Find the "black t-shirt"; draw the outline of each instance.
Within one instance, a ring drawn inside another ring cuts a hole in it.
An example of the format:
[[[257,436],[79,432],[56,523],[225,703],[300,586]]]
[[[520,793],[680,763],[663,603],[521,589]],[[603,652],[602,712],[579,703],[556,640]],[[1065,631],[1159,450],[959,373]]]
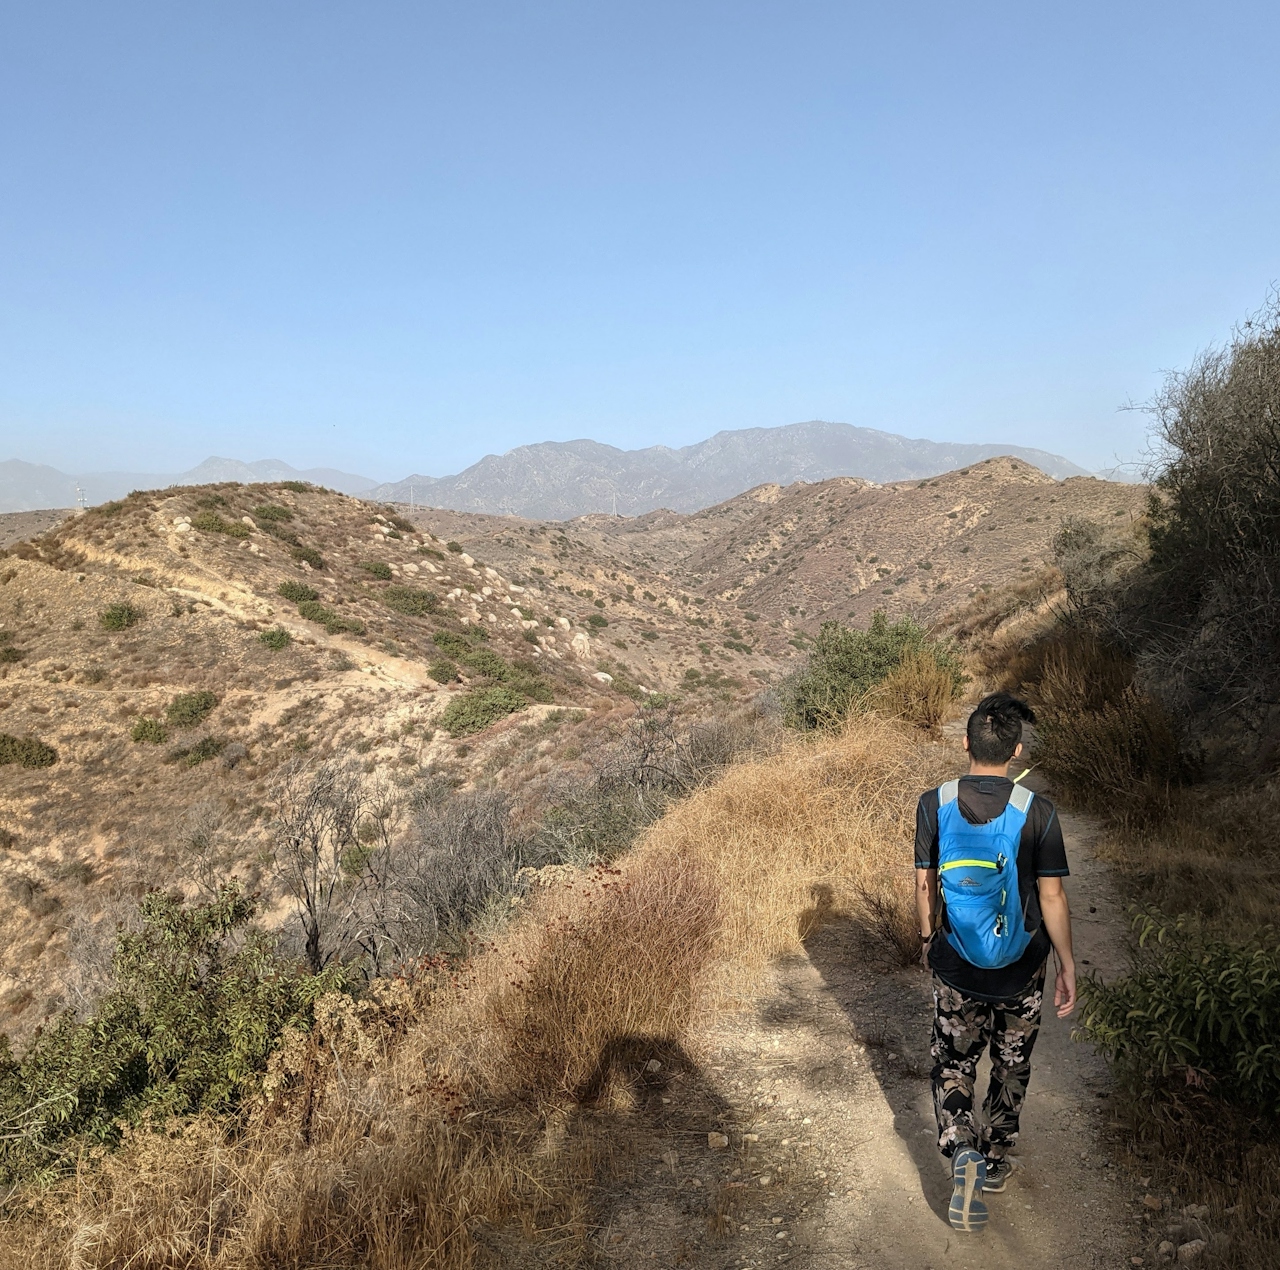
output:
[[[1021,900],[1028,930],[1035,932],[1023,956],[1009,966],[994,970],[977,967],[965,960],[942,933],[936,933],[929,948],[929,964],[939,979],[969,996],[988,1001],[1003,1001],[1015,997],[1033,980],[1052,947],[1043,925],[1036,883],[1037,877],[1066,877],[1069,872],[1060,825],[1053,804],[1041,794],[1035,794],[1022,830],[1017,862]],[[1002,814],[1015,786],[1009,778],[989,776],[965,776],[959,780],[958,805],[960,812],[970,824],[985,824]],[[915,843],[915,868],[937,870],[939,862],[938,818],[939,791],[933,788],[919,797]],[[944,904],[937,923],[943,933],[948,929]]]

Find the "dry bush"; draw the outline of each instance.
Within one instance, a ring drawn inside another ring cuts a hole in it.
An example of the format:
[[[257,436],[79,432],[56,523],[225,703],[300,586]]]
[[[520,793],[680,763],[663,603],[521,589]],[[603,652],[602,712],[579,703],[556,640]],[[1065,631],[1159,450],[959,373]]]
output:
[[[680,1044],[692,1020],[746,985],[771,958],[800,949],[803,936],[833,909],[851,912],[896,946],[914,920],[909,865],[915,795],[948,773],[944,750],[916,742],[893,722],[867,715],[838,737],[792,745],[767,759],[734,767],[670,811],[613,870],[577,871],[535,895],[498,939],[454,973],[427,965],[412,981],[378,981],[367,998],[323,997],[312,1033],[292,1036],[273,1062],[262,1101],[236,1133],[204,1120],[161,1135],[138,1132],[113,1157],[83,1162],[74,1180],[10,1205],[0,1227],[2,1270],[107,1269],[274,1270],[279,1267],[467,1268],[475,1263],[474,1222],[573,1225],[589,1192],[591,1159],[565,1126],[583,1101],[625,1116],[643,1058],[657,1045]]]
[[[926,653],[907,652],[897,667],[869,694],[874,708],[884,715],[902,720],[927,731],[935,732],[949,716],[956,693],[954,674]]]

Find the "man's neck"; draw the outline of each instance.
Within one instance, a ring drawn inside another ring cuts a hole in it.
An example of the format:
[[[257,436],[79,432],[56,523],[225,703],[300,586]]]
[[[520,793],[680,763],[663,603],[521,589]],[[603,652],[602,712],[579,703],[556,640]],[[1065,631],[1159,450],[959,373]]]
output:
[[[969,776],[990,776],[1007,778],[1008,764],[997,765],[983,764],[970,761]]]

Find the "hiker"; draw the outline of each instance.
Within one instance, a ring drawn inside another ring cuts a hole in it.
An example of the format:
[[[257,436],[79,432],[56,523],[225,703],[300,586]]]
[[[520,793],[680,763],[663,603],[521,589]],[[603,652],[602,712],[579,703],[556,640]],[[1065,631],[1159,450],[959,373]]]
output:
[[[1020,1114],[1029,1081],[1031,1052],[1038,1032],[1049,951],[1056,957],[1054,1001],[1060,1019],[1076,1007],[1076,983],[1068,902],[1062,880],[1069,873],[1059,821],[1051,801],[1008,778],[1008,764],[1022,754],[1022,725],[1036,721],[1027,704],[1005,692],[986,696],[968,718],[964,743],[970,762],[969,774],[919,797],[915,846],[916,890],[923,961],[933,972],[932,1084],[940,1151],[951,1163],[953,1190],[948,1219],[958,1231],[980,1231],[988,1218],[983,1194],[1004,1190],[1015,1163],[1009,1154],[1018,1136]],[[976,1068],[984,1048],[990,1047],[992,1074],[980,1120],[973,1109]]]

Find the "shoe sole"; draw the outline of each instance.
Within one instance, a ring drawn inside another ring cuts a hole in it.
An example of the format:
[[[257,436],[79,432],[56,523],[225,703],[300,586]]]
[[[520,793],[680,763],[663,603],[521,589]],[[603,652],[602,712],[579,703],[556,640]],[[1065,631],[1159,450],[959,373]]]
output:
[[[984,1229],[988,1218],[988,1210],[981,1197],[984,1187],[986,1168],[985,1159],[976,1151],[969,1149],[959,1153],[953,1166],[953,1192],[948,1213],[949,1222],[955,1230],[967,1233],[975,1233]]]

